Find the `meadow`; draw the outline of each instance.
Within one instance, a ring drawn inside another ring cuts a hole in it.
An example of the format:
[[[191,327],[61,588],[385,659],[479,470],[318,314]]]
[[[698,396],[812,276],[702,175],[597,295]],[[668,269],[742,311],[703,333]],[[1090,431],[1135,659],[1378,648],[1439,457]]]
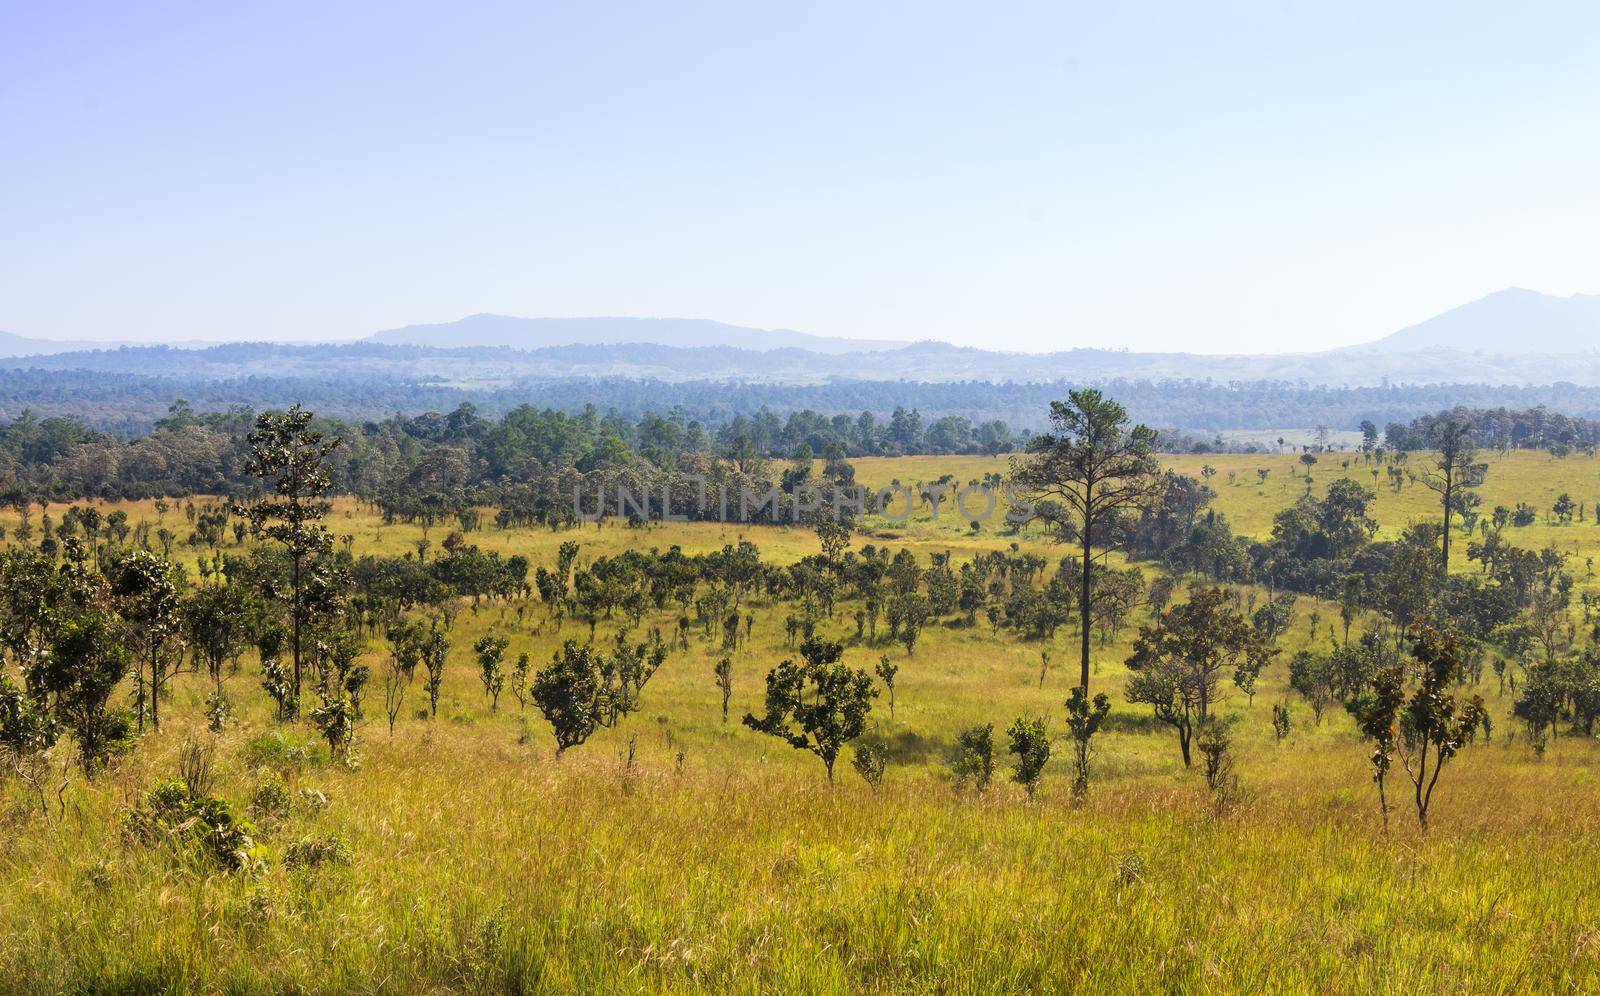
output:
[[[1073,632],[1034,642],[986,627],[928,626],[914,652],[847,642],[845,661],[863,668],[887,653],[900,665],[892,720],[884,697],[873,704],[871,735],[892,748],[884,785],[872,788],[843,764],[832,786],[815,758],[741,726],[737,718],[760,707],[765,672],[787,655],[782,606],[756,602],[751,639],[733,655],[732,721],[724,725],[712,667],[723,651],[699,640],[672,655],[644,691],[641,710],[558,758],[545,720],[506,693],[492,711],[471,658],[472,641],[492,630],[540,664],[587,627],[553,619],[539,603],[462,607],[436,720],[414,687],[392,736],[371,692],[352,766],[332,761],[308,725],[276,723],[249,656],[226,681],[238,715],[220,735],[204,732],[205,677],[186,673],[172,681],[163,729],[94,783],[73,776],[44,816],[25,787],[7,782],[0,820],[0,986],[9,991],[704,992],[1161,991],[1593,992],[1600,987],[1600,797],[1593,780],[1600,753],[1591,739],[1560,737],[1539,757],[1515,733],[1508,695],[1484,678],[1496,734],[1466,750],[1445,773],[1427,835],[1402,806],[1383,830],[1363,740],[1337,706],[1317,724],[1288,688],[1285,659],[1308,642],[1326,643],[1337,608],[1305,599],[1254,697],[1229,696],[1240,788],[1224,805],[1180,759],[1172,732],[1120,695],[1136,625],[1096,648],[1093,684],[1115,702],[1086,799],[1075,800],[1059,755],[1033,798],[1001,776],[981,795],[956,786],[946,765],[959,730],[983,722],[1002,730],[1016,717],[1044,715],[1059,729],[1075,663]],[[178,773],[185,755],[209,760],[213,792],[244,807],[280,781],[289,801],[258,816],[261,868],[232,875],[127,837],[118,819],[160,777]],[[1482,509],[1525,502],[1546,511],[1560,492],[1590,506],[1584,521],[1507,529],[1516,546],[1562,548],[1581,588],[1595,590],[1590,558],[1600,555],[1600,459],[1489,453]],[[709,551],[748,538],[778,564],[818,551],[808,528],[660,522],[638,530],[611,523],[565,531],[482,528],[469,542],[548,565],[562,541],[579,541],[579,564],[632,547]],[[1196,475],[1209,465],[1217,507],[1243,536],[1265,537],[1276,513],[1308,490],[1297,454],[1167,457],[1172,469]],[[1028,532],[1015,536],[923,514],[901,528],[869,519],[851,547],[872,543],[964,558],[1011,543],[1054,561],[1070,552]],[[1394,490],[1355,454],[1323,453],[1311,474],[1314,493],[1346,474],[1375,489],[1382,537],[1437,517],[1436,495],[1416,483]],[[1006,457],[909,457],[856,461],[860,482],[967,481],[1007,469]],[[355,552],[404,553],[425,537],[420,526],[385,524],[370,507],[340,499],[328,524]],[[1281,743],[1269,725],[1273,703],[1290,703],[1295,726]],[[156,519],[151,503],[121,503],[133,521]],[[855,628],[841,611],[828,635],[845,639]],[[326,860],[305,860],[307,842],[328,843]],[[1452,568],[1473,571],[1462,544]]]

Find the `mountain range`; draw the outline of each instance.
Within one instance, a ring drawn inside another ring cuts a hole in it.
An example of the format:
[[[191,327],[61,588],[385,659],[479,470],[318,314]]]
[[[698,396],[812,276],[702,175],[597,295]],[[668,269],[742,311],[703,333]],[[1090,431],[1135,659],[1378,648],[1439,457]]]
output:
[[[172,345],[48,341],[0,333],[0,355],[10,367],[226,379],[259,376],[379,376],[419,381],[479,382],[589,378],[719,379],[776,383],[816,383],[833,380],[871,380],[1028,382],[1113,379],[1271,380],[1338,386],[1380,386],[1391,383],[1600,384],[1600,353],[1594,346],[1600,327],[1600,295],[1559,297],[1512,287],[1369,343],[1318,353],[1211,355],[1078,349],[1046,353],[1003,352],[928,341],[861,340],[811,335],[787,329],[757,329],[698,319],[594,318],[519,318],[481,313],[452,323],[410,326],[378,332],[360,340],[312,345],[273,343],[185,343]]]

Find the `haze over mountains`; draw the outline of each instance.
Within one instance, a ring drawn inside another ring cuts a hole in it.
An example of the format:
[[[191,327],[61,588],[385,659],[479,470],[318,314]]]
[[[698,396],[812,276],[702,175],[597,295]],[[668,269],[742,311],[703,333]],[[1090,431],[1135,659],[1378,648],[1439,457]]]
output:
[[[55,342],[0,333],[0,353],[10,367],[228,379],[255,376],[371,376],[416,380],[498,381],[598,377],[650,378],[673,381],[715,379],[812,384],[831,380],[1014,381],[1149,379],[1275,380],[1339,386],[1380,386],[1387,383],[1600,384],[1600,294],[1557,297],[1512,287],[1371,342],[1320,353],[1228,355],[1075,349],[1046,353],[1005,352],[924,341],[861,340],[743,327],[704,319],[597,318],[524,318],[479,313],[452,323],[417,325],[381,331],[360,340],[312,345],[276,343],[131,343]]]
[[[1563,298],[1521,288],[1509,288],[1458,307],[1370,343],[1347,347],[1343,351],[1395,353],[1438,349],[1509,354],[1565,354],[1591,352],[1600,346],[1600,295],[1574,295]]]
[[[611,317],[567,318],[523,318],[479,313],[451,323],[415,325],[374,333],[363,341],[393,345],[416,345],[442,347],[500,347],[528,349],[573,345],[611,345],[627,343],[646,343],[684,348],[729,347],[748,350],[799,349],[825,354],[899,349],[909,344],[903,341],[854,339],[813,335],[786,329],[769,330],[744,327],[703,319]]]

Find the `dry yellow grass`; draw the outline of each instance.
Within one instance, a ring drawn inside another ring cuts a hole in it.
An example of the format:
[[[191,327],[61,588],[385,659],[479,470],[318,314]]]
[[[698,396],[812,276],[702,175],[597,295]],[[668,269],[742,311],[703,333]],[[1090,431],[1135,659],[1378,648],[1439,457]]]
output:
[[[781,606],[758,605],[753,642],[735,656],[734,724],[723,728],[708,646],[674,654],[645,691],[643,710],[557,761],[547,726],[506,694],[491,714],[469,658],[471,641],[492,627],[540,662],[579,627],[496,606],[459,615],[439,721],[417,719],[418,685],[391,741],[371,691],[355,770],[313,761],[276,763],[291,788],[325,792],[326,809],[300,804],[264,837],[265,872],[225,876],[121,839],[115,816],[160,776],[175,774],[180,744],[203,733],[203,680],[176,678],[164,729],[100,782],[68,784],[64,813],[42,819],[20,786],[7,786],[0,821],[0,986],[13,991],[977,991],[981,990],[1517,992],[1600,989],[1600,856],[1594,743],[1560,738],[1542,760],[1506,736],[1509,698],[1487,688],[1497,736],[1468,750],[1444,776],[1427,839],[1402,808],[1383,834],[1362,745],[1347,717],[1331,711],[1320,727],[1296,704],[1294,733],[1280,746],[1269,729],[1270,704],[1288,697],[1281,657],[1252,703],[1232,696],[1243,796],[1219,812],[1200,777],[1183,771],[1171,733],[1119,700],[1087,802],[1073,806],[1057,759],[1034,802],[1006,783],[977,798],[951,785],[942,758],[963,726],[1046,713],[1060,730],[1071,634],[1045,646],[975,629],[929,627],[916,652],[851,646],[845,660],[864,667],[885,651],[902,665],[894,724],[880,701],[873,720],[901,749],[880,792],[848,773],[831,789],[815,759],[737,726],[737,716],[759,704],[763,672],[785,654]],[[482,531],[472,541],[546,562],[565,538],[583,542],[582,560],[635,545],[708,550],[747,536],[778,562],[816,549],[807,530],[676,523],[642,530]],[[1264,535],[1273,513],[1305,490],[1288,456],[1176,459],[1181,470],[1217,467],[1218,503],[1243,534]],[[240,720],[213,743],[219,793],[243,805],[273,767],[248,745],[275,726],[249,661],[228,683]],[[1600,462],[1518,454],[1492,459],[1484,506],[1600,495]],[[863,481],[969,479],[1005,467],[1005,460],[918,458],[858,464]],[[342,501],[330,524],[361,550],[403,551],[422,535]],[[965,555],[1011,539],[920,520],[872,541]],[[1600,530],[1592,523],[1507,530],[1521,546],[1557,542],[1574,551],[1581,584]],[[282,859],[291,840],[336,833],[353,853],[350,865],[295,870]],[[1377,509],[1387,534],[1431,514],[1431,492],[1380,488]],[[1097,652],[1097,686],[1120,689],[1128,634]],[[1058,669],[1038,688],[1039,650],[1050,649]],[[1343,469],[1327,456],[1313,474],[1318,489]],[[1026,536],[1018,541],[1054,559],[1061,552]],[[1304,610],[1285,651],[1307,639]]]

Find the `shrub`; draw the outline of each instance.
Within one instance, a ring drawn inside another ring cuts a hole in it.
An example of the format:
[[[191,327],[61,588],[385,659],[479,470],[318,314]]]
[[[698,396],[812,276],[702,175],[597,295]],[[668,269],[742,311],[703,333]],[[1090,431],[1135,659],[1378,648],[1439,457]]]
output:
[[[228,801],[216,796],[201,796],[180,778],[158,780],[141,804],[123,814],[120,821],[123,830],[130,838],[149,846],[170,845],[188,859],[217,866],[227,871],[255,870],[262,864],[254,839],[256,829],[250,821],[238,815]]]
[[[1049,759],[1051,751],[1050,741],[1043,720],[1017,718],[1008,731],[1010,752],[1018,757],[1011,779],[1024,786],[1031,798],[1042,775],[1043,768]]]
[[[288,817],[292,804],[292,798],[284,781],[276,775],[272,774],[263,779],[257,786],[248,805],[248,811],[255,819],[264,823],[273,823],[280,822]]]
[[[286,848],[284,854],[285,867],[309,869],[327,865],[349,865],[353,859],[352,851],[342,838],[332,832],[302,838],[292,842]]]
[[[987,788],[993,772],[993,724],[985,724],[967,728],[957,738],[957,753],[951,762],[951,769],[959,785],[981,792]]]

